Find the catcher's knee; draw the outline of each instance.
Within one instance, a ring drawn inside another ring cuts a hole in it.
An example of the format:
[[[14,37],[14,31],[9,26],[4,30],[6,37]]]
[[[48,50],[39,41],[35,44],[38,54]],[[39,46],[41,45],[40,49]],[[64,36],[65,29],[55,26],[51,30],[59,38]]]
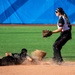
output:
[[[53,50],[56,51],[61,50],[62,46],[55,44],[53,46]]]
[[[56,51],[59,49],[57,45],[58,44],[53,44],[53,50]]]
[[[53,48],[56,48],[57,46],[57,44],[55,42],[53,45]]]

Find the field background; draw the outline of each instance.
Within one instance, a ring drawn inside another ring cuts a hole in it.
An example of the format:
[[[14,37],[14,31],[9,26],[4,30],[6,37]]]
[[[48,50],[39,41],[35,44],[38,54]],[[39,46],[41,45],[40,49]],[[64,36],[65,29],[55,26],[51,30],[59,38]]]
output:
[[[0,26],[0,55],[1,57],[4,56],[5,52],[15,52],[13,53],[17,52],[19,53],[22,48],[26,48],[27,49],[29,54],[31,54],[31,52],[37,49],[46,51],[47,53],[46,57],[44,58],[51,58],[53,54],[53,51],[52,46],[54,42],[57,38],[59,35],[59,33],[55,34],[54,33],[51,37],[45,38],[42,37],[42,30],[45,29],[53,30],[57,28],[56,26]],[[62,51],[62,55],[65,60],[74,61],[75,59],[75,33],[74,35],[75,31],[75,26],[73,26],[72,29],[72,40],[68,41],[68,43],[63,47]]]

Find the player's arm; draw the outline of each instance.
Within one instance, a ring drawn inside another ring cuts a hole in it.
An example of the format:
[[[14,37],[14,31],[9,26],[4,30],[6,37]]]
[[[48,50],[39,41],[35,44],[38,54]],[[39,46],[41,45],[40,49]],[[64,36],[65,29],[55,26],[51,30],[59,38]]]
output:
[[[52,35],[54,33],[57,33],[62,31],[62,27],[61,27],[57,29],[52,31]]]
[[[33,58],[31,56],[27,55],[26,58],[28,61],[32,62],[33,60]]]

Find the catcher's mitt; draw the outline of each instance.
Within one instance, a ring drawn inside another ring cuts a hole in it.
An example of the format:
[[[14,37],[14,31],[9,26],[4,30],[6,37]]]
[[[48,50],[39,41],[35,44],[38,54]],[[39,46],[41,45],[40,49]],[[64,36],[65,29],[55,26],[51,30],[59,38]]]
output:
[[[43,30],[42,33],[43,37],[48,37],[52,35],[52,31],[47,30]]]

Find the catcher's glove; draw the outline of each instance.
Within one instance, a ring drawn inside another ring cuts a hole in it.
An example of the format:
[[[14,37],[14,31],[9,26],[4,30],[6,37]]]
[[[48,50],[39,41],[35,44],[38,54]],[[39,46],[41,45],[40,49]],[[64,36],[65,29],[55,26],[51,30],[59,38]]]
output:
[[[43,30],[42,33],[43,37],[48,37],[52,35],[52,31],[47,30]]]

